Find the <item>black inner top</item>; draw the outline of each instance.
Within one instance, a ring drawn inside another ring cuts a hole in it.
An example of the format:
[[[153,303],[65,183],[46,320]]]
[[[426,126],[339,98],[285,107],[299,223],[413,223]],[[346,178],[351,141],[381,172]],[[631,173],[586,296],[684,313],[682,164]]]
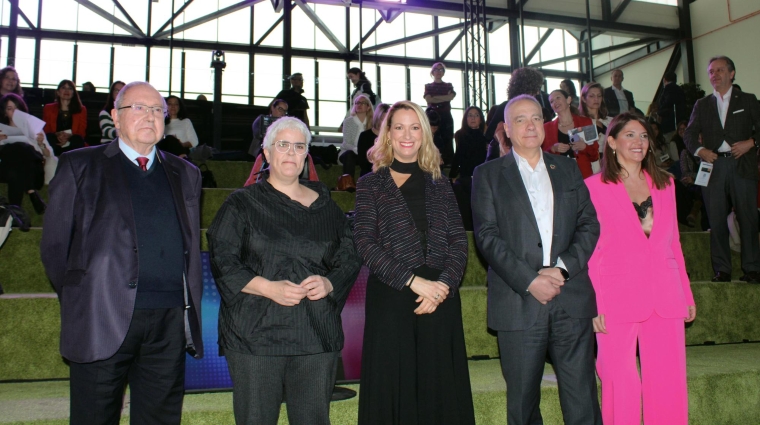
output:
[[[411,163],[402,163],[395,159],[390,167],[392,170],[402,174],[410,174],[410,177],[399,188],[402,195],[413,218],[417,231],[421,233],[421,237],[423,242],[423,248],[426,244],[425,233],[428,228],[428,224],[426,215],[425,194],[425,177],[423,172],[416,161]]]
[[[640,219],[644,220],[647,216],[648,210],[653,207],[652,197],[650,195],[646,200],[639,205],[635,202],[632,203]]]
[[[570,142],[569,136],[558,129],[557,131],[558,135],[557,139],[559,143],[568,144],[569,146]],[[566,156],[570,158],[574,158],[575,154],[573,149],[569,149],[568,151],[564,153],[560,153],[560,155],[562,155]]]
[[[70,111],[59,110],[57,118],[56,127],[56,131],[62,131],[72,129],[72,117]]]

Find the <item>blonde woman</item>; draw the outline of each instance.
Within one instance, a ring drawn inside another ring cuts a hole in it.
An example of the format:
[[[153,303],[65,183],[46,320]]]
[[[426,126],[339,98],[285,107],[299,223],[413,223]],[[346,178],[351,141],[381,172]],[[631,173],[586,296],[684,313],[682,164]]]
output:
[[[393,105],[386,116],[375,144],[368,154],[373,166],[373,172],[362,177],[357,184],[354,240],[359,254],[371,272],[367,285],[359,415],[359,424],[475,424],[458,291],[467,258],[467,240],[451,185],[440,173],[440,155],[433,142],[432,133],[423,110],[413,102],[401,101]]]
[[[353,106],[348,116],[344,121],[342,125],[343,131],[343,140],[339,154],[339,159],[343,167],[343,175],[347,174],[351,176],[352,180],[355,179],[355,173],[358,151],[358,141],[361,133],[372,128],[373,107],[368,95],[364,94],[358,94],[353,101]]]

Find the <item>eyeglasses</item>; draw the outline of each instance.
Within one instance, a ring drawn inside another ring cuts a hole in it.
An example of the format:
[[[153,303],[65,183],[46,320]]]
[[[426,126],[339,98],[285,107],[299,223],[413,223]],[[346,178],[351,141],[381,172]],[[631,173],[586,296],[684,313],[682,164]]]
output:
[[[146,115],[150,113],[157,117],[162,117],[166,115],[166,111],[160,106],[149,106],[141,104],[136,103],[131,105],[118,108],[116,109],[120,110],[130,108],[136,113],[139,114]]]
[[[369,106],[371,105],[367,102],[356,102],[355,105],[360,105]]]
[[[433,72],[438,71],[445,71],[445,69],[443,68],[437,67],[432,69]]]
[[[275,141],[274,143],[276,151],[280,153],[288,153],[292,145],[294,153],[299,155],[303,155],[307,153],[308,147],[306,143],[296,142],[291,142],[283,140]]]
[[[288,113],[288,109],[283,108],[278,106],[279,107],[275,107],[276,110],[284,114],[286,114]]]

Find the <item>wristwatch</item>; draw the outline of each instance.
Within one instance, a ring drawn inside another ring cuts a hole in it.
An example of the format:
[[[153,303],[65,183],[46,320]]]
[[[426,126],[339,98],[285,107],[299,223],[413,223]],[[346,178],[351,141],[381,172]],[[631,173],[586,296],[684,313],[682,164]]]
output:
[[[559,267],[557,267],[560,271],[565,281],[568,280],[569,280],[570,276],[567,270],[563,268]]]

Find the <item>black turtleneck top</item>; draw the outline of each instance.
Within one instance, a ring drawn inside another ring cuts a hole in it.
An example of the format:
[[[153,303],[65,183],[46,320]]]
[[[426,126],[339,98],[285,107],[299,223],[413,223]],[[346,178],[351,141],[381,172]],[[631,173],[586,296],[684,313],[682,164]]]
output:
[[[390,166],[391,170],[403,174],[411,174],[405,183],[400,186],[399,189],[405,201],[414,221],[417,230],[423,233],[427,231],[428,225],[426,214],[425,189],[425,182],[424,173],[421,169],[416,161],[411,163],[403,163],[395,159]]]

